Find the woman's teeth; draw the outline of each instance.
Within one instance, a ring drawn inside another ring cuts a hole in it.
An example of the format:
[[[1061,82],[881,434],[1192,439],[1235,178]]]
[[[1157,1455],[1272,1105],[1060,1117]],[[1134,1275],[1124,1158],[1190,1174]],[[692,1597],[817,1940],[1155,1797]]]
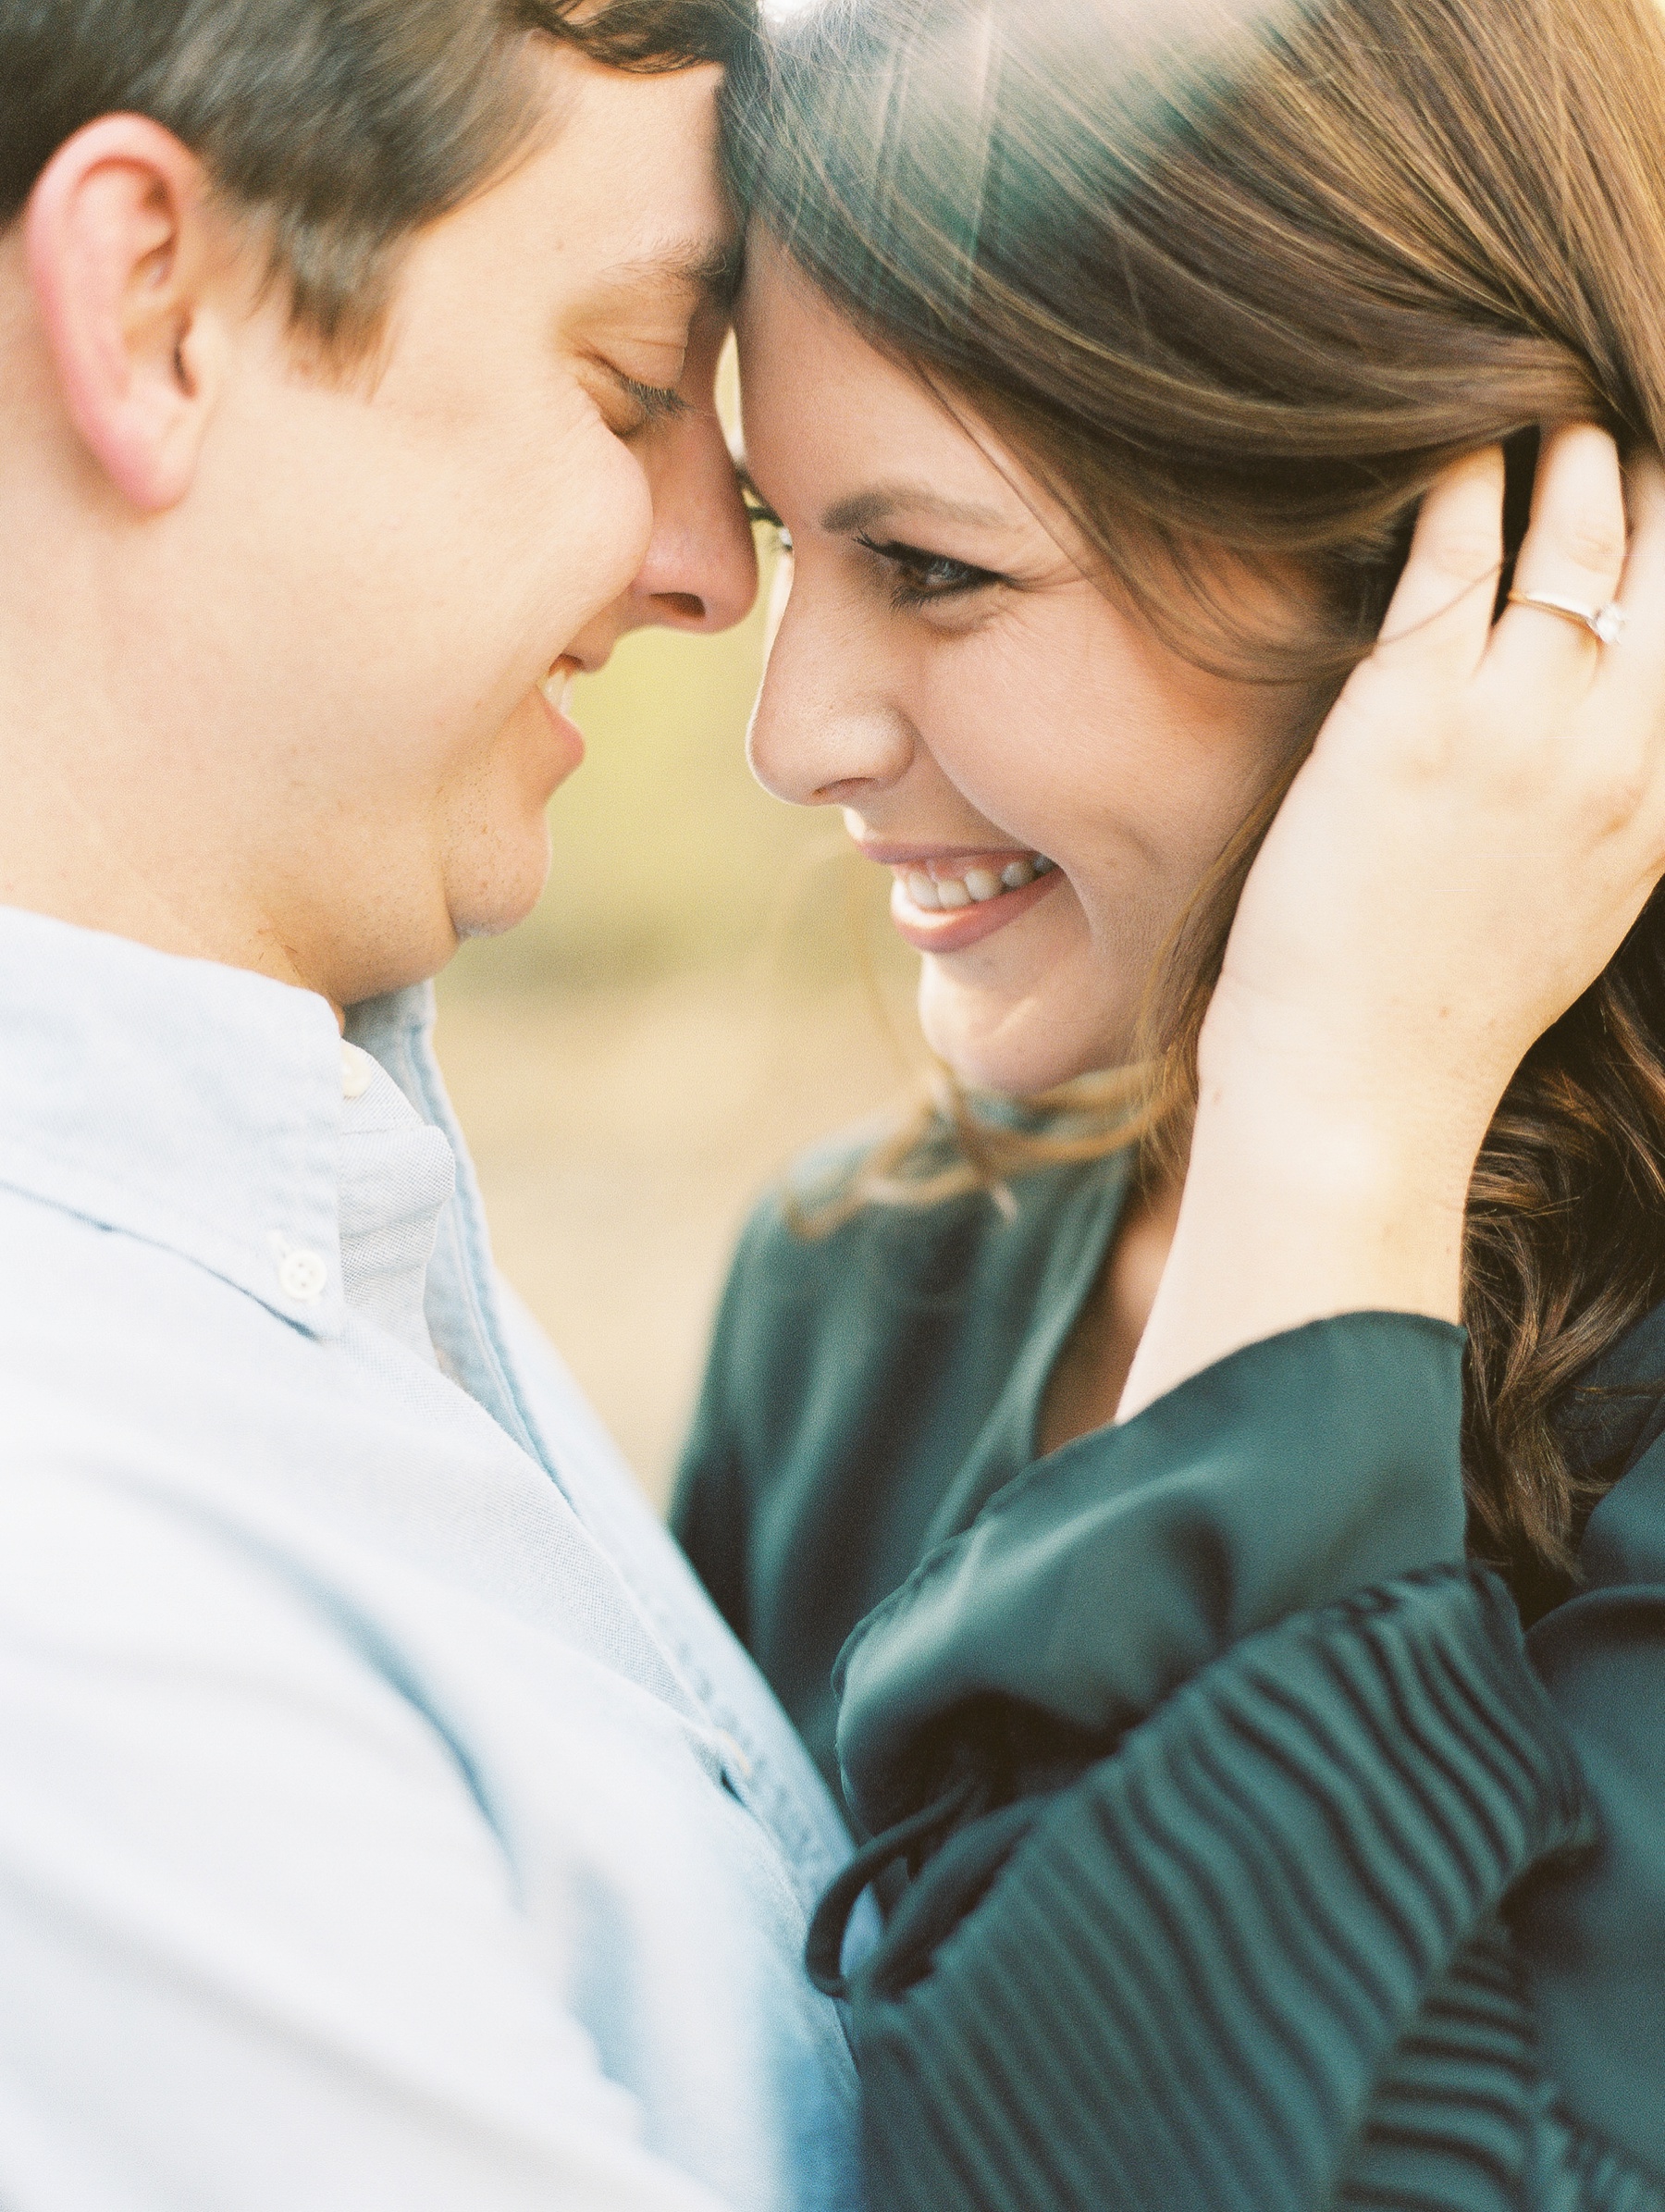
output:
[[[1019,890],[1053,870],[1056,864],[1038,854],[1015,859],[997,871],[984,867],[970,867],[958,875],[944,873],[934,875],[918,868],[899,871],[912,905],[925,911],[954,910],[993,900],[1010,891]]]

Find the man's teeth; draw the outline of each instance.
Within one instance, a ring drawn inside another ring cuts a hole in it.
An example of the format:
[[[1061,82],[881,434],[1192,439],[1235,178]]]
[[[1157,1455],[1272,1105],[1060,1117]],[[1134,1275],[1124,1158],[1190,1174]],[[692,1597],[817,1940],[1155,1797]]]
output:
[[[969,867],[962,876],[932,875],[919,868],[906,871],[903,879],[911,904],[924,911],[956,910],[976,903],[984,903],[1026,886],[1054,869],[1055,864],[1041,855],[1016,859],[996,872],[985,867]]]

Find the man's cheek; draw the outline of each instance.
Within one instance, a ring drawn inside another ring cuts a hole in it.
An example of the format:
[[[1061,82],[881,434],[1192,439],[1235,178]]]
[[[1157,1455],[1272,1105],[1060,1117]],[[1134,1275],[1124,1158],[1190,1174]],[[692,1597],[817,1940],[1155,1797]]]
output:
[[[626,450],[612,441],[618,460],[608,471],[606,484],[598,489],[594,516],[592,556],[596,563],[596,612],[625,593],[643,567],[652,538],[654,516],[651,489],[643,468]]]

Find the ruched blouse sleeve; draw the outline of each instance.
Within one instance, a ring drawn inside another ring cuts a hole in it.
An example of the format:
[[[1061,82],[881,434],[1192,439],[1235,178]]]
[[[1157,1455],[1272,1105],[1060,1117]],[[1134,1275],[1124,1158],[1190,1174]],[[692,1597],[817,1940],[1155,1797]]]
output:
[[[1655,1444],[1597,1509],[1580,1594],[1525,1637],[1504,1586],[1462,1558],[1460,1332],[1413,1316],[1358,1314],[1250,1346],[1127,1423],[1039,1463],[934,1551],[845,1649],[839,1748],[851,1800],[875,1838],[817,1930],[821,1968],[832,1971],[848,1889],[890,1859],[908,1872],[882,1939],[851,1980],[876,2212],[1297,2212],[1338,2206],[1462,2212],[1663,2212],[1665,2165],[1665,1445]]]

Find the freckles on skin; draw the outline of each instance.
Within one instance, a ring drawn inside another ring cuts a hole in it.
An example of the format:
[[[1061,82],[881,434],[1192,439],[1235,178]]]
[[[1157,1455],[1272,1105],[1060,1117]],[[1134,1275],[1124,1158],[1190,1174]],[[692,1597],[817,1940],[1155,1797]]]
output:
[[[548,871],[547,800],[578,758],[534,689],[639,575],[650,538],[653,498],[636,450],[645,387],[674,384],[695,315],[720,287],[735,228],[717,164],[716,68],[646,77],[601,68],[550,42],[529,41],[513,60],[540,126],[463,202],[401,241],[389,263],[389,319],[366,358],[329,361],[292,322],[290,288],[272,281],[263,243],[206,196],[169,186],[197,166],[159,127],[129,117],[151,149],[154,192],[126,254],[102,259],[104,378],[123,412],[122,451],[103,458],[67,410],[63,369],[33,294],[23,225],[0,245],[9,304],[0,317],[16,451],[0,476],[9,535],[38,551],[6,585],[14,636],[3,686],[37,760],[15,762],[0,815],[8,896],[165,950],[245,967],[347,1007],[436,973],[463,933],[512,925],[532,904]],[[143,438],[190,456],[190,477],[160,506],[135,477],[130,377],[147,360],[151,396],[167,395]]]
[[[919,686],[921,724],[936,733],[931,751],[982,818],[1008,827],[1055,861],[1065,882],[1018,921],[959,953],[923,960],[920,1012],[931,1046],[970,1080],[1026,1094],[1127,1059],[1155,964],[1196,889],[1286,756],[1292,709],[1289,696],[1223,681],[1181,661],[1090,585],[1079,581],[1015,611],[932,669]]]
[[[500,934],[524,918],[542,895],[553,855],[547,807],[551,795],[577,762],[562,765],[552,760],[549,720],[536,702],[527,701],[514,713],[490,754],[454,779],[438,815],[438,836],[440,871],[447,888],[450,923],[459,940]]]
[[[628,593],[647,554],[654,527],[653,494],[628,430],[636,410],[622,401],[621,378],[675,384],[705,296],[695,270],[720,258],[733,228],[715,164],[715,71],[648,81],[581,67],[582,96],[568,105],[550,145],[479,205],[479,233],[450,255],[422,321],[430,352],[411,359],[413,412],[430,439],[458,458],[458,505],[474,509],[437,584],[453,596],[461,552],[472,571],[465,598],[487,607],[498,636],[521,641],[483,690],[475,655],[457,654],[437,683],[450,697],[436,725],[450,730],[432,832],[454,935],[497,933],[524,919],[547,881],[550,848],[545,808],[583,759],[582,738],[533,689],[607,608]],[[430,635],[439,637],[457,612],[434,607]],[[528,240],[541,241],[536,281],[528,281]]]
[[[1126,1058],[1158,955],[1195,891],[1281,765],[1305,709],[1290,693],[1201,672],[1092,582],[1092,554],[1017,459],[902,365],[879,354],[796,275],[765,237],[751,256],[739,320],[748,467],[794,541],[793,579],[753,726],[753,760],[771,789],[799,803],[840,805],[864,846],[904,849],[939,882],[968,856],[1045,856],[1061,880],[998,921],[999,896],[979,906],[993,925],[961,949],[925,953],[920,1009],[932,1048],[970,1083],[1028,1095]],[[1220,598],[1249,613],[1247,580],[1223,577]]]

